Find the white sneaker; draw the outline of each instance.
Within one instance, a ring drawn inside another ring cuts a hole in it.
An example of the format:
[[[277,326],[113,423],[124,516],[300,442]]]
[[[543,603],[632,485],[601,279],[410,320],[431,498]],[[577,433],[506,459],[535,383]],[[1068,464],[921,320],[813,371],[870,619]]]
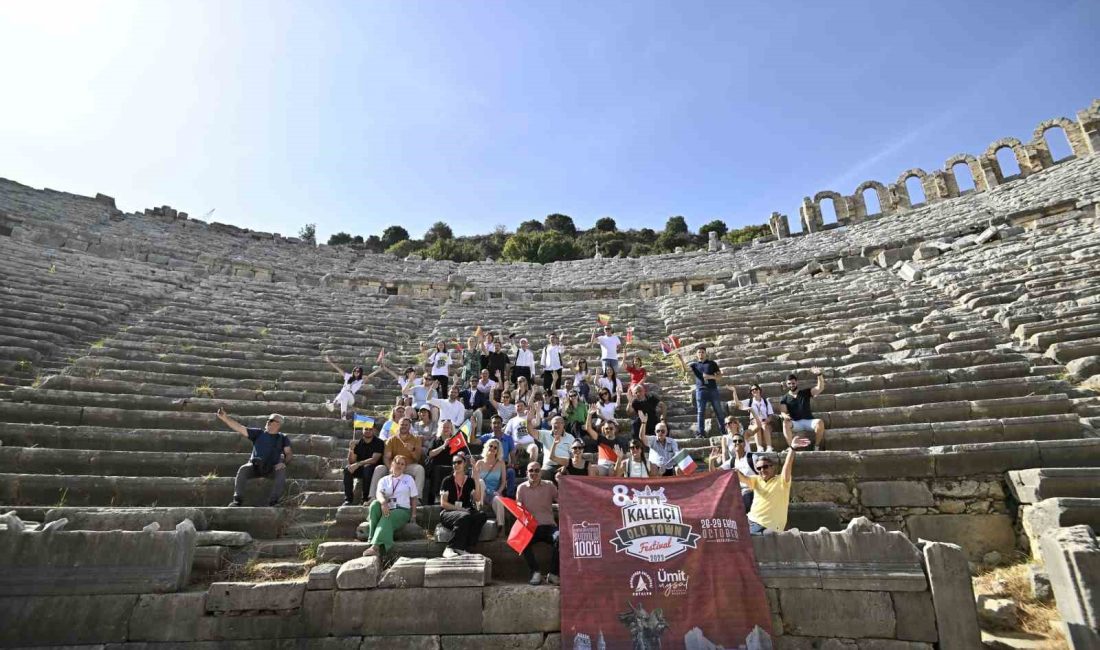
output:
[[[772,446],[767,446],[765,452],[768,453],[774,453],[774,450]]]
[[[454,549],[456,553],[460,556],[463,556],[468,555],[468,551],[460,549]]]
[[[458,557],[459,553],[454,549],[450,547],[446,547],[443,552],[443,558],[453,558]]]
[[[539,586],[542,582],[542,574],[536,571],[532,575],[528,583],[533,586]]]
[[[560,585],[560,579],[556,574],[550,573],[547,576],[547,583],[551,585]]]
[[[328,411],[331,413],[335,411],[335,404],[332,402],[326,402],[325,405]]]

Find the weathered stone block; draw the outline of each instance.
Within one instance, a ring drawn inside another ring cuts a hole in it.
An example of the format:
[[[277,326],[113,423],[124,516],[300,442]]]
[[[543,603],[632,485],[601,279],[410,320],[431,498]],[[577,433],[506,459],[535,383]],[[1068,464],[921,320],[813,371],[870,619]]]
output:
[[[336,588],[336,577],[342,565],[334,563],[324,563],[313,566],[308,574],[306,590],[323,590]]]
[[[372,589],[377,586],[381,567],[381,560],[376,556],[355,558],[341,565],[336,576],[336,584],[339,589]]]
[[[424,587],[432,588],[445,587],[481,587],[491,580],[491,561],[483,555],[477,554],[468,554],[453,558],[431,558],[426,561],[424,572]]]
[[[382,575],[378,584],[378,588],[401,588],[424,587],[424,575],[427,558],[399,557]]]
[[[974,595],[966,556],[960,547],[950,544],[932,542],[925,545],[923,551],[931,589],[939,640],[941,650],[971,650],[982,647],[981,634],[978,624]]]
[[[206,603],[206,612],[226,612],[268,610],[293,610],[301,607],[306,583],[302,581],[277,581],[262,583],[248,583],[226,582],[211,584],[207,592]]]
[[[1048,573],[1058,610],[1062,617],[1070,644],[1075,649],[1100,648],[1100,545],[1092,529],[1083,525],[1046,531],[1042,536],[1040,544],[1041,555]]]
[[[51,645],[70,645],[119,642],[127,641],[129,621],[139,595],[78,595],[74,596],[26,596],[0,597],[0,610],[4,623],[0,627],[0,645],[8,647],[21,647]]]
[[[357,557],[361,557],[363,552],[372,546],[365,542],[325,542],[318,545],[317,558],[317,562],[335,562],[342,563]]]
[[[336,590],[333,608],[333,634],[338,636],[356,634],[376,636],[455,634],[478,634],[482,632],[482,588],[418,588],[387,590]],[[386,612],[387,616],[379,616],[377,612]]]
[[[866,482],[858,484],[860,496],[860,501],[863,505],[871,507],[891,507],[912,506],[925,507],[934,505],[934,499],[926,484],[919,482],[893,481],[880,481],[878,482]]]
[[[896,636],[902,640],[919,641],[933,643],[938,641],[935,612],[930,590],[925,592],[891,592],[897,621]]]
[[[977,562],[988,552],[997,551],[1007,556],[1014,552],[1016,540],[1011,517],[998,514],[980,515],[958,514],[960,515],[919,515],[908,517],[905,523],[911,540],[923,539],[956,544],[965,550],[969,559]]]
[[[896,618],[889,592],[803,589],[779,589],[784,632],[796,635],[855,638],[890,638],[895,636]]]
[[[245,532],[229,531],[199,531],[196,540],[196,546],[214,546],[237,547],[245,546],[253,542],[251,535]]]
[[[442,650],[482,650],[488,648],[504,650],[540,650],[543,643],[543,635],[538,633],[529,634],[461,635],[448,635],[440,637]]]
[[[441,650],[441,637],[437,635],[408,635],[403,637],[385,636],[364,636],[358,650]]]
[[[559,589],[555,587],[520,585],[487,586],[483,591],[483,631],[487,634],[515,633],[536,631],[551,632],[560,630],[560,602]]]

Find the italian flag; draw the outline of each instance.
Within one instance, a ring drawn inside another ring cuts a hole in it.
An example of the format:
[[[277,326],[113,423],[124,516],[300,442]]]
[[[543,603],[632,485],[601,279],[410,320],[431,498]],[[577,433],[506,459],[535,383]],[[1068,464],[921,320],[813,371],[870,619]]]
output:
[[[693,474],[696,469],[696,464],[688,449],[681,449],[672,459],[673,464],[680,470],[684,476]]]

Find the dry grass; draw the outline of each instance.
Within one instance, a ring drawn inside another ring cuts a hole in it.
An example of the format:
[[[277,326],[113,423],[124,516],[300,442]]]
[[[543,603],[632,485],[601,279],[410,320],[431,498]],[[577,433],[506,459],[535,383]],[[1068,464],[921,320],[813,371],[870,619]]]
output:
[[[307,578],[311,568],[316,564],[313,560],[300,563],[292,563],[276,561],[262,561],[254,558],[245,563],[230,563],[215,574],[214,581],[221,582],[267,582],[303,579]]]
[[[1041,637],[1049,641],[1049,645],[1043,644],[1052,650],[1066,648],[1066,642],[1058,630],[1050,625],[1061,620],[1054,604],[1043,603],[1033,598],[1028,577],[1028,563],[1026,562],[996,568],[982,573],[974,578],[975,595],[992,595],[1010,599],[1017,604],[1019,616],[1017,631]]]

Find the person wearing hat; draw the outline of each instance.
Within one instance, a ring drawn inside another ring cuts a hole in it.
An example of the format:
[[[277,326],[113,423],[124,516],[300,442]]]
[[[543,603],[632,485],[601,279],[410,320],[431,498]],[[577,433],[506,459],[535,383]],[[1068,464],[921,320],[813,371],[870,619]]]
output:
[[[243,495],[248,479],[273,477],[273,485],[268,500],[268,506],[276,506],[283,495],[286,481],[286,467],[292,459],[292,452],[290,439],[279,431],[284,420],[282,415],[273,412],[268,418],[264,428],[246,427],[227,415],[223,407],[217,410],[217,418],[232,430],[249,439],[253,446],[249,462],[239,468],[235,478],[233,499],[229,506],[234,507],[243,505]]]

